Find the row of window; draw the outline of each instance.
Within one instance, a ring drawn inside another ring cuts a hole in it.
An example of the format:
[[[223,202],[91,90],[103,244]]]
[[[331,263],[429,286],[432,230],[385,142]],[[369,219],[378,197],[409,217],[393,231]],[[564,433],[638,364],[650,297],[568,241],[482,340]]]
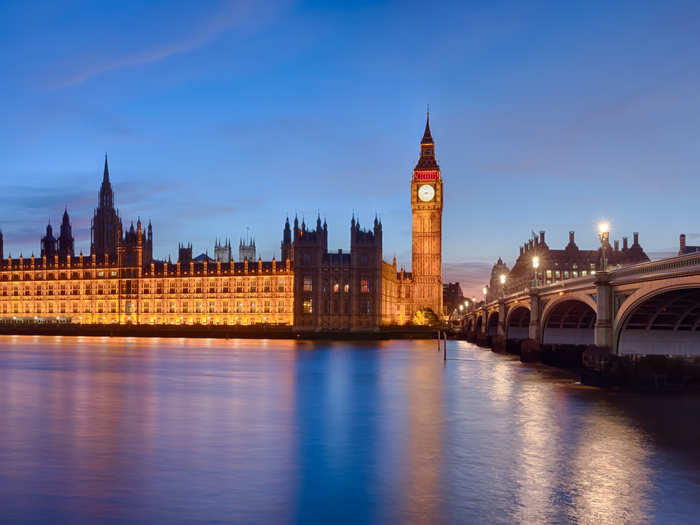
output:
[[[275,311],[279,313],[288,313],[287,306],[284,301],[278,301],[275,306],[271,301],[264,301],[260,306],[256,301],[231,303],[225,302],[220,304],[213,302],[206,303],[198,302],[192,304],[185,302],[181,304],[180,313],[205,313],[205,308],[208,313],[271,313]],[[51,303],[22,304],[14,303],[10,308],[7,303],[2,303],[2,313],[17,313],[33,314],[58,312],[63,313],[92,313],[93,309],[91,303],[72,302],[72,303],[61,302],[57,304]],[[169,313],[178,313],[177,303],[171,302],[164,304],[158,301],[152,305],[145,301],[141,306],[141,313],[162,313],[166,308]],[[100,313],[108,312],[117,313],[117,302],[104,303],[99,301],[95,306],[95,312]],[[127,302],[125,306],[125,312],[129,314],[137,312],[134,303]]]
[[[52,272],[20,273],[1,272],[0,277],[0,281],[19,280],[23,278],[25,280],[42,280],[46,277],[46,280],[73,280],[103,278],[117,278],[119,274],[117,270],[85,270],[87,271],[57,272]],[[137,276],[137,271],[126,269],[122,271],[122,276]],[[192,277],[192,275],[186,273],[183,275]],[[211,274],[212,278],[219,274]],[[194,275],[203,275],[199,272]]]
[[[0,291],[0,296],[18,296],[22,295],[27,296],[34,295],[39,296],[46,295],[50,296],[57,295],[65,296],[66,295],[80,295],[83,293],[88,295],[93,293],[93,287],[89,285],[84,286],[81,293],[81,287],[77,285],[71,287],[47,285],[45,286],[25,286],[21,288],[13,287],[11,290],[7,287],[3,287]],[[117,294],[117,288],[116,283],[110,286],[98,285],[94,288],[95,293],[100,295],[105,294]]]
[[[568,270],[560,271],[562,270],[556,270],[546,269],[545,274],[547,279],[552,279],[553,275],[555,279],[564,279],[584,277],[590,274],[587,270],[581,270],[580,272],[577,270],[572,270],[571,272]],[[593,274],[595,273],[595,265],[591,264],[593,268],[590,273]]]
[[[303,278],[303,292],[313,292],[313,280],[311,275],[305,275]],[[369,279],[360,279],[360,293],[370,293],[370,283]],[[335,293],[339,293],[341,288],[341,283],[335,281],[332,286],[332,291]],[[350,293],[350,286],[347,282],[342,285],[343,293]],[[328,291],[327,290],[327,285],[324,285],[324,292]]]
[[[364,300],[359,302],[359,309],[358,313],[363,314],[371,314],[371,300]],[[313,313],[313,301],[310,297],[306,299],[304,299],[302,305],[303,313],[308,314]],[[326,303],[327,313],[331,312],[330,311],[330,303]]]
[[[70,279],[74,280],[111,277],[117,277],[118,273],[116,270],[106,271],[95,271],[75,272],[70,272],[48,273],[38,272],[34,274],[34,280],[43,280],[45,275],[47,280],[65,280]],[[21,274],[15,272],[12,276],[12,280],[20,280]],[[6,273],[2,275],[2,281],[6,281],[10,280],[10,275]],[[32,274],[28,273],[24,273],[24,280],[32,280]]]
[[[93,284],[53,285],[26,285],[22,287],[11,287],[5,286],[0,289],[0,296],[38,295],[78,295],[95,293],[99,295],[104,294],[117,294],[117,282],[112,282],[108,284]],[[243,285],[231,288],[225,283],[221,285],[214,285],[204,288],[200,286],[189,286],[183,282],[181,287],[172,284],[165,287],[160,283],[153,287],[148,283],[144,283],[141,292],[143,294],[163,294],[166,289],[169,294],[184,293],[182,294],[193,293],[201,294],[206,292],[211,294],[220,293],[231,293],[231,289],[238,293],[271,293],[275,291],[279,293],[284,293],[289,291],[283,283],[278,283],[275,289],[267,283],[259,289],[254,282],[244,288]],[[130,281],[122,282],[122,293],[137,293],[135,284]]]

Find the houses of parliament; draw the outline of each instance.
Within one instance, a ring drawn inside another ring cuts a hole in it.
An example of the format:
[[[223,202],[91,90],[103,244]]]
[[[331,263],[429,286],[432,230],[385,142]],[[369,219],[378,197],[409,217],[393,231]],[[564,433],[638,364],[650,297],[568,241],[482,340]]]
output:
[[[255,260],[255,246],[241,243],[240,260],[232,259],[230,243],[215,246],[215,259],[205,255],[193,258],[191,246],[180,246],[177,263],[153,258],[153,230],[150,220],[145,229],[140,220],[125,229],[115,205],[107,158],[91,227],[90,255],[75,254],[69,214],[66,208],[57,238],[50,224],[41,240],[40,256],[5,258],[0,231],[0,322],[181,325],[281,325],[309,331],[372,331],[382,327],[408,324],[418,310],[430,309],[442,315],[442,232],[443,184],[427,117],[418,160],[409,184],[412,213],[412,273],[383,260],[382,246],[383,230],[378,217],[365,229],[354,216],[350,223],[350,252],[329,251],[327,224],[318,217],[314,226],[287,218],[283,228],[279,260]]]

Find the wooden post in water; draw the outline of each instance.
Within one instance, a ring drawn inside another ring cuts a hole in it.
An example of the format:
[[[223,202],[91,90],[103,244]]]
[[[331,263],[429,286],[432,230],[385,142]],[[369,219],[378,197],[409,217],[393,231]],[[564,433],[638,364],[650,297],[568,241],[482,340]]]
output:
[[[444,334],[443,353],[443,360],[446,361],[446,354],[447,338],[447,334],[445,330]]]
[[[441,333],[439,329],[437,332],[437,350],[440,351],[441,341]]]

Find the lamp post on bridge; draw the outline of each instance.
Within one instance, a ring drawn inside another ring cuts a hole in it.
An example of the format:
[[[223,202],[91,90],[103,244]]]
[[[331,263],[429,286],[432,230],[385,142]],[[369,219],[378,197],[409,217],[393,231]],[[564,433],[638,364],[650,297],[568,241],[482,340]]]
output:
[[[607,248],[609,245],[609,238],[610,228],[608,222],[601,222],[598,227],[598,235],[601,243],[602,259],[602,270],[607,272],[607,265],[608,261],[607,252]]]
[[[506,276],[505,274],[501,274],[500,276],[501,292],[502,297],[506,296],[505,295],[505,290]]]
[[[538,256],[534,256],[532,260],[532,264],[534,272],[534,287],[536,288],[538,284],[538,271],[540,260]]]

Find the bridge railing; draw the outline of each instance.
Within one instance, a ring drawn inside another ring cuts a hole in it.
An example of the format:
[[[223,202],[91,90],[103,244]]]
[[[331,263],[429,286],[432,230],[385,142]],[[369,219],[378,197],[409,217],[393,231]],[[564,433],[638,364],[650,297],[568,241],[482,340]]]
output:
[[[519,278],[521,279],[508,280],[504,288],[504,295],[510,295],[519,293],[523,291],[532,287],[533,282],[533,278]]]
[[[694,253],[664,259],[636,264],[611,271],[612,278],[621,278],[656,273],[669,272],[673,273],[688,270],[694,267],[700,270],[700,254]]]
[[[547,284],[538,283],[537,287],[534,286],[534,281],[530,279],[520,279],[514,282],[510,285],[506,285],[504,292],[505,297],[508,297],[521,294],[529,290],[545,290],[559,289],[574,285],[585,284],[595,281],[595,275],[589,275],[585,276],[560,280]]]

